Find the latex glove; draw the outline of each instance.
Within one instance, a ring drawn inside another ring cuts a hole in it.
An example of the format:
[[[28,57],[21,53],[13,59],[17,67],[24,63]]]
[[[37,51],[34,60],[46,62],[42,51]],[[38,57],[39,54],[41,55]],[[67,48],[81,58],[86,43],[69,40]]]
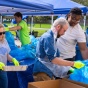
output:
[[[14,58],[12,58],[12,62],[13,62],[15,66],[19,66],[19,62]]]
[[[9,31],[9,28],[8,27],[4,27],[5,31]]]
[[[0,69],[3,70],[3,67],[6,65],[4,63],[0,62]]]
[[[69,71],[71,73],[73,73],[75,69],[71,67]]]
[[[73,68],[74,67],[76,68],[79,69],[85,66],[85,64],[80,61],[76,61],[75,60]]]

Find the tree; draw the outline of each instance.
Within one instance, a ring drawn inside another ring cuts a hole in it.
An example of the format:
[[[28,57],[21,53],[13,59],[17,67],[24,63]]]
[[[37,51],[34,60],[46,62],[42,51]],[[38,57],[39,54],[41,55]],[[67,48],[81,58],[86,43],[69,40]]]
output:
[[[71,0],[78,3],[79,3],[83,5],[88,6],[88,0]]]

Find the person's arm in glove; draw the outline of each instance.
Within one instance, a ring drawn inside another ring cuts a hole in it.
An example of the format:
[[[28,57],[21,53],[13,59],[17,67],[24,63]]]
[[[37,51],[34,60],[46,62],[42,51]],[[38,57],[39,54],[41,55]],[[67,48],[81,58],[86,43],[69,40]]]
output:
[[[75,69],[71,67],[69,70],[70,73],[73,73]]]
[[[5,31],[12,31],[21,30],[22,27],[20,26],[14,26],[16,27],[7,28],[9,27],[4,27]]]
[[[19,62],[14,58],[10,55],[9,54],[7,55],[8,61],[13,62],[15,66],[19,66]]]
[[[71,67],[68,72],[69,74],[74,72],[75,70],[76,67],[78,70],[79,69],[85,66],[85,64],[79,61],[75,61],[74,64],[74,65],[75,66]],[[75,68],[72,68],[74,67],[75,67]]]
[[[4,63],[0,62],[0,69],[3,70],[3,67],[6,65]]]
[[[69,66],[74,67],[78,69],[79,69],[85,66],[85,64],[80,61],[74,61],[76,62],[72,61],[69,61],[65,60],[60,57],[56,57],[52,60],[50,61],[54,64],[55,64],[63,66]]]
[[[85,66],[85,64],[80,61],[75,61],[73,67],[77,68],[78,69],[79,69]]]
[[[9,31],[9,28],[8,27],[4,27],[5,31]]]
[[[12,62],[13,62],[15,66],[19,66],[19,62],[14,58],[12,58]]]

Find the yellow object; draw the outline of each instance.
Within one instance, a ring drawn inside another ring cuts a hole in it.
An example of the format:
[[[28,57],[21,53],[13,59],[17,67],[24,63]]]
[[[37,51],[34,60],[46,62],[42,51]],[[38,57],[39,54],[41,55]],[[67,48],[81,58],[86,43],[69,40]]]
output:
[[[12,35],[13,34],[15,37],[16,35],[16,31],[10,31]]]
[[[4,63],[0,62],[0,69],[3,70],[3,67],[6,65]]]
[[[9,28],[8,27],[4,27],[5,31],[9,31]]]
[[[14,58],[12,58],[12,62],[13,62],[15,66],[19,66],[19,62]]]
[[[74,67],[76,68],[79,69],[85,66],[85,64],[80,61],[76,61],[75,60],[73,68]]]
[[[10,31],[12,35],[13,34],[15,37],[16,35],[16,31]],[[8,27],[4,27],[5,31],[9,31],[9,28]]]

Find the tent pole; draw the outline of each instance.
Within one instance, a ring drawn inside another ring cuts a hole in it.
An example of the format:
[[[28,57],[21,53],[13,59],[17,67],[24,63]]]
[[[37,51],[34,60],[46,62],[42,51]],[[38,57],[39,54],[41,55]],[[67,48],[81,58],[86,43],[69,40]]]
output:
[[[33,22],[33,15],[31,18],[31,22],[30,33],[32,34]]]
[[[2,15],[0,15],[0,21],[2,24]]]
[[[83,27],[84,31],[86,27],[86,14],[84,14],[84,29]]]
[[[53,13],[51,16],[51,26],[53,23]]]

